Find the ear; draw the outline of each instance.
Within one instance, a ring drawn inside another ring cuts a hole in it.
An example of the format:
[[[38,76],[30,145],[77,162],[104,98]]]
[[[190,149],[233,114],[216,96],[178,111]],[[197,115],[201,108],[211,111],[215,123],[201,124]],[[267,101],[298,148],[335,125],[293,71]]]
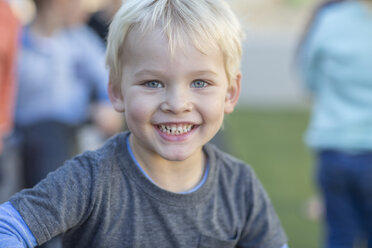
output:
[[[109,97],[114,109],[118,112],[124,112],[125,110],[124,98],[122,92],[120,85],[114,84],[110,79],[108,86],[108,93]]]
[[[225,108],[224,110],[225,114],[228,114],[233,112],[234,108],[238,101],[240,93],[241,87],[241,73],[238,73],[235,78],[231,83],[231,84],[228,88],[225,100]]]

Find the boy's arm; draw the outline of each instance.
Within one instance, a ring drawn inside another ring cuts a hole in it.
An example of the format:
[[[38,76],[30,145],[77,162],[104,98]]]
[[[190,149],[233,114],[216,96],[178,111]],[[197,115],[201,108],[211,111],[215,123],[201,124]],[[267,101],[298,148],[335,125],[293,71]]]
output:
[[[0,205],[0,247],[5,248],[31,248],[36,246],[37,244],[36,240],[21,216],[15,208],[8,202]]]
[[[94,206],[92,203],[92,177],[94,177],[95,172],[93,168],[96,162],[94,157],[81,155],[67,162],[57,170],[48,174],[48,176],[31,189],[25,189],[12,196],[9,201],[12,205],[21,215],[24,221],[32,232],[38,244],[42,244],[56,236],[82,223],[88,219]]]

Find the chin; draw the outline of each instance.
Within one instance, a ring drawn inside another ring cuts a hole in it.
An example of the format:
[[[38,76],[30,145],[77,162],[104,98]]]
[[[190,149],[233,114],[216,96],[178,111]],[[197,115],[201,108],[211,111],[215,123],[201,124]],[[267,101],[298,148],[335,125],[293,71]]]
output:
[[[187,158],[190,156],[174,155],[172,156],[164,156],[163,158],[169,161],[179,162],[187,160]]]
[[[179,162],[184,161],[191,157],[192,154],[179,152],[174,152],[170,153],[164,153],[160,156],[169,161]]]

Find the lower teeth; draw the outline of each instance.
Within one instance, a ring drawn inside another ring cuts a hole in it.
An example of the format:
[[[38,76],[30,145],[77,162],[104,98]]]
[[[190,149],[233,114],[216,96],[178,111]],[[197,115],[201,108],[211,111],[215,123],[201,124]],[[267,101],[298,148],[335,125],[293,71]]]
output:
[[[192,130],[192,128],[189,130],[175,130],[164,128],[163,129],[160,125],[159,128],[162,132],[163,132],[167,134],[176,135],[180,135],[188,132]]]

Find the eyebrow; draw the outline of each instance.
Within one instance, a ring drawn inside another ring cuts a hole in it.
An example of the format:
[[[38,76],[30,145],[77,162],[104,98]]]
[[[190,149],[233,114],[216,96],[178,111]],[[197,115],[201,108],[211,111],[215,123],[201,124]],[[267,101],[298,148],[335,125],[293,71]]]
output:
[[[135,73],[135,76],[155,76],[159,77],[164,76],[164,72],[163,72],[159,70],[154,70],[144,69]],[[195,71],[191,71],[187,74],[195,77],[200,76],[215,76],[219,75],[215,72],[211,70],[199,70]]]
[[[162,71],[152,70],[144,69],[142,70],[141,70],[135,73],[135,75],[136,77],[141,76],[151,75],[152,76],[162,76],[163,74],[163,72]]]

